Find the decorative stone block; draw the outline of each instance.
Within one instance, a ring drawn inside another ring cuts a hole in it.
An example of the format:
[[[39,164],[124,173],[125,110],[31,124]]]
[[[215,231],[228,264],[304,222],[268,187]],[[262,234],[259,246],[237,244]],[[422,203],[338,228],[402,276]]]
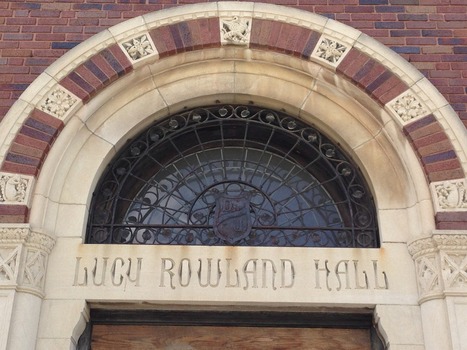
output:
[[[416,264],[416,268],[418,276],[418,283],[420,294],[424,295],[431,292],[436,291],[440,291],[439,268],[437,267],[436,256],[423,256],[418,260]]]
[[[12,204],[27,204],[29,201],[29,197],[33,182],[34,178],[31,176],[19,174],[5,173],[0,173],[0,205],[3,204],[11,205]]]
[[[463,289],[467,288],[467,252],[441,252],[441,268],[443,279],[445,282],[445,288],[458,288]]]
[[[465,179],[461,179],[459,180],[452,180],[432,183],[431,185],[433,194],[433,197],[435,201],[435,208],[437,212],[444,211],[467,211],[467,185]]]
[[[22,283],[22,287],[28,287],[35,288],[41,290],[43,288],[46,269],[47,263],[47,254],[44,252],[37,249],[27,249],[26,258],[24,265]]]
[[[397,120],[403,125],[407,124],[424,117],[429,114],[428,110],[417,96],[413,92],[409,90],[396,97],[391,101],[387,104],[392,114],[396,116]]]
[[[157,51],[149,33],[145,33],[135,37],[120,44],[121,48],[125,52],[132,62],[136,62],[137,61],[145,58],[151,56],[157,55]]]
[[[78,98],[73,94],[60,86],[54,89],[44,98],[40,104],[40,109],[45,112],[63,121],[72,107],[78,103]]]
[[[350,50],[348,45],[326,36],[321,36],[316,46],[311,55],[311,58],[315,58],[321,61],[331,65],[335,67],[340,63],[345,56]]]
[[[228,17],[220,18],[220,27],[221,45],[234,45],[247,46],[249,45],[251,30],[252,19],[250,17],[244,18],[238,16]]]
[[[20,246],[12,247],[4,247],[0,246],[0,286],[5,284],[16,283],[19,268],[21,247]]]

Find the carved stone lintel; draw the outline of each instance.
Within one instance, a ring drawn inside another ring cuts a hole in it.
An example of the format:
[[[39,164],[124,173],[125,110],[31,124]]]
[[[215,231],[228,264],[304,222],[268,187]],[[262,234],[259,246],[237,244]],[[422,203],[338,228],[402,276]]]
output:
[[[434,183],[432,185],[432,189],[434,196],[435,202],[435,206],[437,211],[467,211],[467,185],[465,179],[458,180],[452,180]]]
[[[248,45],[249,43],[251,29],[251,25],[252,21],[251,18],[241,18],[238,16],[234,16],[229,18],[220,18],[221,38],[221,43],[225,45],[231,44],[232,45]]]

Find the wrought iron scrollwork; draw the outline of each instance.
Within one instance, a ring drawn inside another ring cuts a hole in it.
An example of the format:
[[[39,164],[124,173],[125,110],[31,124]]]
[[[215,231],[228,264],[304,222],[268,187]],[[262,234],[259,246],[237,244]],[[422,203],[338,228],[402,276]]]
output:
[[[109,166],[96,189],[90,211],[86,243],[207,245],[337,247],[375,247],[379,245],[375,208],[369,191],[359,170],[336,144],[320,132],[297,119],[279,112],[252,106],[215,106],[195,109],[174,115],[156,123],[126,145]]]

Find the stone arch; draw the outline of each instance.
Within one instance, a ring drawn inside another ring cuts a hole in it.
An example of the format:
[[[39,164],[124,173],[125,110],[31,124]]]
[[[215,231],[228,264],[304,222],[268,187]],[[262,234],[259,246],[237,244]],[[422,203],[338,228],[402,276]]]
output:
[[[391,123],[398,130],[394,137],[407,140],[416,154],[428,183],[432,185],[432,200],[436,207],[437,228],[461,228],[464,219],[459,219],[459,202],[446,197],[440,197],[436,187],[452,192],[453,188],[465,186],[465,152],[466,138],[458,118],[447,102],[419,72],[396,54],[362,33],[335,21],[305,12],[257,3],[237,4],[223,2],[190,6],[145,15],[120,24],[102,32],[69,52],[47,69],[24,93],[6,116],[2,126],[1,166],[7,186],[11,187],[15,177],[26,183],[27,193],[6,198],[1,207],[6,222],[28,222],[29,197],[33,184],[61,131],[68,126],[74,115],[84,115],[110,91],[117,89],[120,80],[140,74],[148,68],[151,74],[176,68],[183,70],[191,69],[183,60],[203,60],[207,61],[224,56],[236,61],[236,65],[216,68],[229,75],[227,70],[264,68],[263,80],[287,67],[289,72],[276,80],[278,88],[286,86],[284,79],[292,84],[300,79],[298,72],[309,79],[307,87],[300,84],[310,97],[291,101],[288,107],[298,114],[307,115],[306,107],[321,95],[312,93],[325,84],[327,97],[342,95],[351,96],[377,119],[375,123],[387,127]],[[237,37],[233,29],[226,33],[220,26],[226,27],[235,15],[247,29],[245,37]],[[194,90],[206,89],[205,94],[232,94],[230,89],[214,89],[201,85]],[[255,94],[253,85],[243,87],[249,92],[243,94],[237,80],[237,98]],[[180,106],[192,99],[198,103],[200,94],[193,91]],[[160,96],[166,100],[164,108],[177,109],[168,96]],[[259,81],[255,81],[259,95],[264,88]],[[276,102],[284,95],[277,93]]]
[[[279,6],[256,3],[219,2],[186,6],[144,15],[108,29],[79,45],[49,67],[24,93],[4,118],[0,132],[0,169],[4,185],[0,214],[3,222],[23,227],[25,231],[17,240],[35,249],[45,244],[43,266],[54,242],[72,241],[77,252],[82,248],[87,212],[91,194],[104,168],[118,149],[130,138],[156,119],[194,106],[223,103],[251,103],[286,111],[316,126],[342,145],[360,166],[371,184],[376,199],[383,245],[381,256],[374,252],[366,252],[370,258],[398,255],[398,264],[408,267],[406,280],[397,280],[392,294],[369,293],[357,298],[343,298],[342,303],[382,305],[376,312],[383,325],[394,315],[407,310],[407,319],[419,321],[415,274],[405,243],[431,234],[434,229],[466,229],[464,188],[465,182],[467,138],[460,120],[446,101],[425,77],[395,53],[357,30],[318,15]],[[39,317],[40,300],[32,319],[50,319],[52,324],[60,324],[58,309],[71,306],[75,316],[80,314],[80,330],[87,316],[85,298],[98,300],[103,296],[95,290],[78,296],[76,300],[60,300],[72,287],[61,283],[60,271],[63,260],[70,252],[62,247],[51,251],[49,262],[53,270],[49,277],[32,286],[36,296],[48,298]],[[76,341],[76,319],[73,324],[65,323],[55,335],[68,347],[72,336]],[[413,344],[389,326],[386,336],[392,344]],[[150,301],[171,302],[169,297],[149,294]],[[22,337],[12,331],[12,346],[21,344]],[[43,348],[47,348],[47,330],[40,330]],[[323,304],[335,302],[330,296],[320,296]],[[121,295],[111,292],[107,300],[119,300]],[[442,344],[449,337],[444,333],[434,344]],[[28,316],[17,313],[18,324]],[[143,294],[135,293],[132,300],[143,299]],[[34,325],[29,321],[29,329],[35,334]],[[435,289],[436,297],[443,294]],[[389,250],[384,243],[393,244]]]

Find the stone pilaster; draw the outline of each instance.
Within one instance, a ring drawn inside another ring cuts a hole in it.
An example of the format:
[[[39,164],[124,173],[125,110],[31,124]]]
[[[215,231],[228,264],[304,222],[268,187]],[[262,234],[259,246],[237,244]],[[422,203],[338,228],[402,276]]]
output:
[[[48,257],[55,243],[55,239],[47,234],[34,231],[26,224],[3,224],[0,228],[0,308],[3,316],[0,320],[0,350],[13,348],[22,349],[35,344],[40,307],[44,294],[45,277]],[[24,330],[28,330],[28,340],[24,336]],[[24,344],[19,348],[14,344]],[[24,310],[31,310],[26,314]]]
[[[467,231],[436,231],[429,237],[421,238],[410,243],[408,247],[415,263],[419,295],[419,300],[422,310],[422,320],[424,327],[426,349],[462,349],[460,341],[467,325],[467,316],[465,312],[467,303]]]

